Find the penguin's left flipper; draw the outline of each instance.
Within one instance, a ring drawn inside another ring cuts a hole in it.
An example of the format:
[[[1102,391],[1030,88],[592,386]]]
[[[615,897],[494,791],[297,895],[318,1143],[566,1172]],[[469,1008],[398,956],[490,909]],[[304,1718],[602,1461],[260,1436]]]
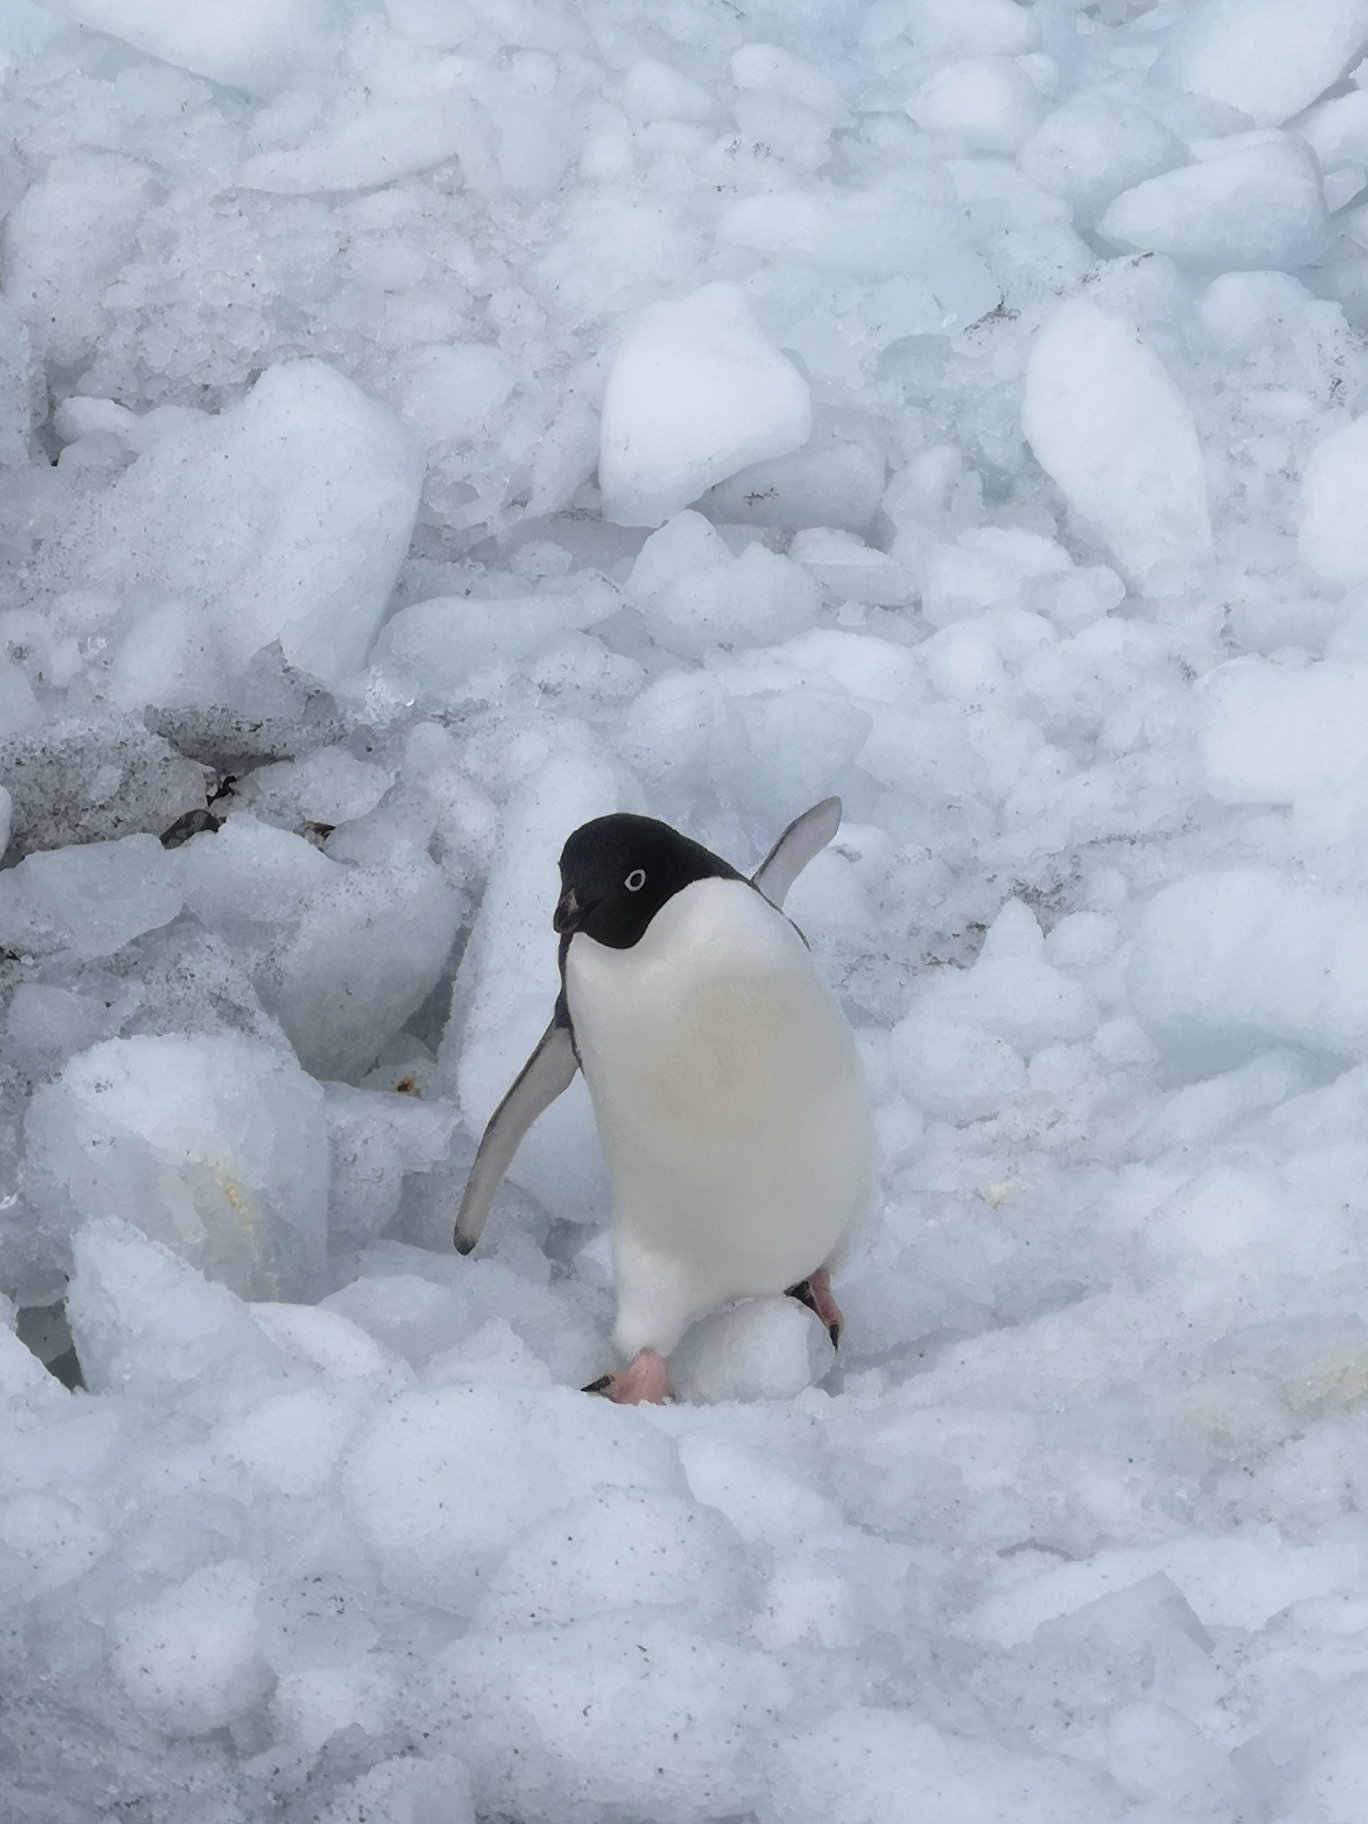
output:
[[[785,898],[800,873],[835,836],[842,820],[842,805],[839,797],[830,797],[820,802],[794,820],[783,832],[752,878],[752,884],[776,907],[782,909]]]
[[[468,1254],[479,1240],[497,1190],[523,1138],[535,1119],[570,1086],[578,1068],[570,1026],[553,1020],[486,1125],[465,1188],[455,1224],[454,1245],[460,1254]]]

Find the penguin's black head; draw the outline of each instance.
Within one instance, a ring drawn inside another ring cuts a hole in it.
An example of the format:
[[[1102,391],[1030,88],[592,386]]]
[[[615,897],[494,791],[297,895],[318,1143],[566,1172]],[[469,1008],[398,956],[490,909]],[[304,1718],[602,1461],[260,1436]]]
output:
[[[554,916],[554,929],[565,938],[578,931],[609,947],[626,949],[635,946],[664,902],[693,881],[708,878],[744,879],[730,864],[657,819],[618,812],[586,823],[569,836],[560,858],[562,894]]]

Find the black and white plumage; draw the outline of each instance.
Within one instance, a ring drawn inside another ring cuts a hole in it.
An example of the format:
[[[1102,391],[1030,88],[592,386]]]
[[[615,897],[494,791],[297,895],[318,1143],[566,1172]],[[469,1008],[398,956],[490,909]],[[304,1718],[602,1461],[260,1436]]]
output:
[[[617,1345],[646,1368],[594,1384],[619,1399],[660,1397],[669,1387],[662,1364],[692,1320],[730,1299],[792,1290],[837,1327],[824,1271],[861,1216],[872,1178],[873,1144],[867,1092],[852,1035],[801,934],[779,909],[795,877],[839,827],[840,804],[831,798],[790,824],[751,881],[710,851],[656,820],[622,813],[597,819],[572,833],[561,855],[562,895],[553,921],[560,938],[561,993],[548,1030],[486,1128],[458,1214],[455,1245],[467,1253],[477,1240],[499,1182],[529,1125],[583,1067],[612,1186],[612,1240],[618,1296]]]

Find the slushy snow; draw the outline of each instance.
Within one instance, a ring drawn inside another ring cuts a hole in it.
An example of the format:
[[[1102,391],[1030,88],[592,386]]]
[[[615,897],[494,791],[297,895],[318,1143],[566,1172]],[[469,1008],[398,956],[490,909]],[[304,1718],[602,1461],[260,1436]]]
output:
[[[1368,170],[1368,11],[1360,0],[830,0],[829,5],[451,0],[0,0],[0,1816],[5,1824],[738,1824],[1362,1824],[1368,1647]],[[841,1349],[794,1299],[758,1299],[707,1315],[679,1346],[673,1406],[620,1410],[577,1390],[615,1364],[608,1187],[581,1081],[528,1134],[474,1255],[453,1253],[451,1223],[481,1128],[551,1017],[558,848],[577,823],[617,808],[659,815],[751,870],[791,817],[839,792],[845,819],[786,901],[853,1023],[875,1105],[882,1173],[866,1226],[836,1271]]]

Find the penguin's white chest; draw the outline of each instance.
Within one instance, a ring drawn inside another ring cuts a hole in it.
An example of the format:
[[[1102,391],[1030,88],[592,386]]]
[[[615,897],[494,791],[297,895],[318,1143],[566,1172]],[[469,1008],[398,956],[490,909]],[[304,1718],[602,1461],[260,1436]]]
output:
[[[613,1187],[613,1217],[623,1345],[668,1348],[691,1317],[730,1297],[779,1291],[821,1266],[861,1214],[871,1175],[872,1142],[866,1089],[850,1030],[800,937],[787,920],[744,882],[710,879],[692,883],[667,902],[635,947],[617,951],[577,934],[566,953],[566,989],[577,1042]]]

